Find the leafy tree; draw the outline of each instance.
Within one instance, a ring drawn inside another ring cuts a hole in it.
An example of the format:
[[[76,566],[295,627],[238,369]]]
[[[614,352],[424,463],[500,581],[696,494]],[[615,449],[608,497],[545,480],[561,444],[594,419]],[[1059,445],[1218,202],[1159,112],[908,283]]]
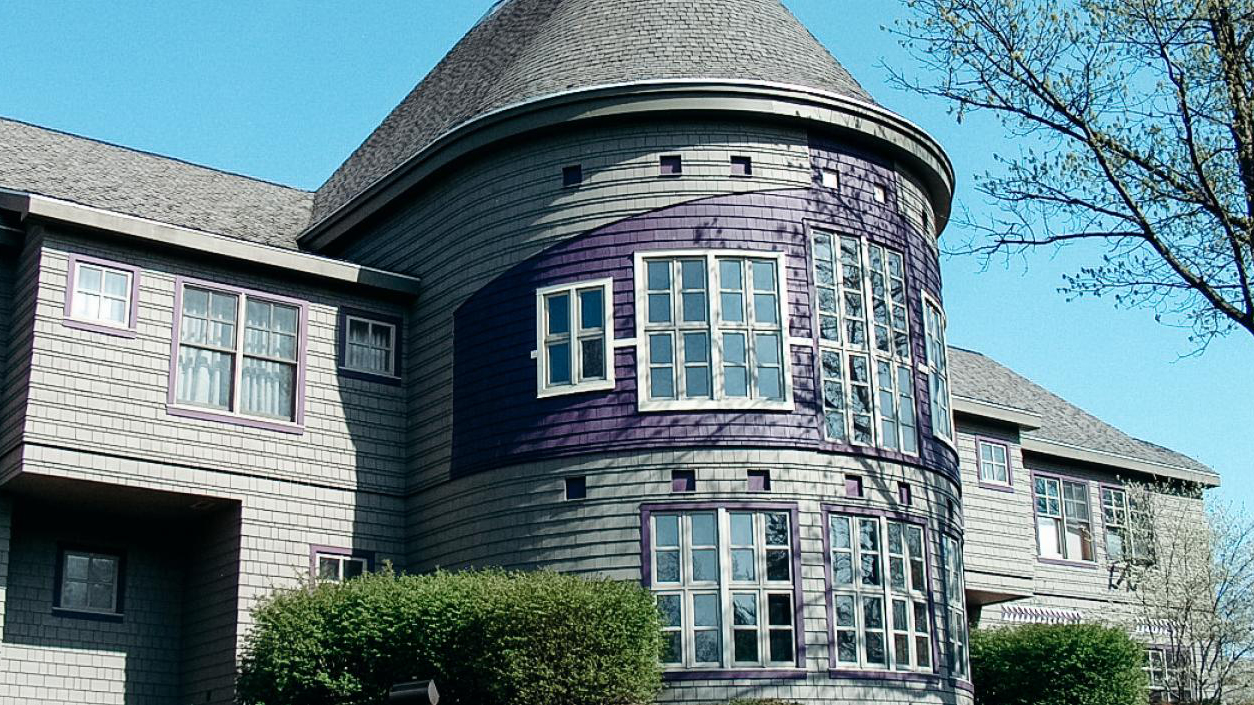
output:
[[[994,113],[1023,145],[1019,155],[998,158],[1004,170],[982,176],[976,187],[1002,207],[995,215],[968,223],[977,234],[963,251],[989,256],[1078,241],[1094,241],[1105,251],[1101,260],[1066,277],[1062,291],[1074,296],[1113,295],[1117,305],[1148,307],[1165,323],[1190,327],[1199,345],[1237,329],[1254,334],[1254,0],[904,0],[914,13],[895,28],[904,45],[937,79],[929,84],[896,75],[898,84],[947,100],[960,121],[971,110]]]

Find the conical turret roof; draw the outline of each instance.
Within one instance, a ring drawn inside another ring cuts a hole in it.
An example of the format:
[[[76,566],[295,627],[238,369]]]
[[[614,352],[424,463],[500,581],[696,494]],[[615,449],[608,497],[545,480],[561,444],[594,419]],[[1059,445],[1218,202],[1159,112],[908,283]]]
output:
[[[493,8],[444,58],[317,192],[313,216],[316,222],[350,200],[452,128],[497,109],[557,93],[623,83],[684,79],[729,79],[799,85],[869,102],[870,96],[799,21],[777,0],[505,0]]]

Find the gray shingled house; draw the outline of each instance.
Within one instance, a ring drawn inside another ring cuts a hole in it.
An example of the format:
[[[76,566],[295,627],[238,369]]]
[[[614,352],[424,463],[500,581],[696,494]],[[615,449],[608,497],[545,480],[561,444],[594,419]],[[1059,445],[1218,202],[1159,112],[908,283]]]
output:
[[[1109,576],[1143,538],[1128,532],[1122,480],[1156,478],[1215,486],[1219,478],[1197,461],[1129,437],[980,354],[947,346],[937,243],[949,213],[954,173],[942,148],[918,127],[879,106],[777,0],[513,0],[497,4],[314,194],[17,122],[0,119],[0,507],[0,703],[228,703],[250,608],[275,587],[349,578],[389,561],[408,571],[490,565],[561,570],[642,581],[655,592],[667,624],[665,701],[713,703],[744,695],[829,703],[967,703],[972,698],[966,658],[967,625],[1097,619],[1119,595]]]

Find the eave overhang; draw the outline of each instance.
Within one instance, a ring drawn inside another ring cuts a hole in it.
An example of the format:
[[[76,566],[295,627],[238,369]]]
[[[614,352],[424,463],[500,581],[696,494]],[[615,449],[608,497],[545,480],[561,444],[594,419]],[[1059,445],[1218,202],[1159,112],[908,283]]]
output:
[[[88,230],[192,252],[200,255],[218,257],[317,278],[327,281],[361,286],[408,296],[420,294],[420,281],[414,277],[363,266],[310,253],[285,249],[106,210],[45,196],[0,188],[0,209],[16,213],[22,222],[34,218],[77,226]]]
[[[949,217],[954,184],[954,168],[941,146],[919,127],[892,112],[871,103],[807,87],[765,82],[685,79],[640,82],[602,86],[541,97],[484,114],[450,130],[304,232],[298,240],[303,248],[320,252],[335,245],[344,236],[396,198],[418,186],[438,170],[468,154],[496,142],[517,137],[525,133],[595,119],[639,117],[646,114],[725,113],[803,123],[832,132],[865,149],[904,164],[926,187],[936,215],[937,233],[943,231]]]

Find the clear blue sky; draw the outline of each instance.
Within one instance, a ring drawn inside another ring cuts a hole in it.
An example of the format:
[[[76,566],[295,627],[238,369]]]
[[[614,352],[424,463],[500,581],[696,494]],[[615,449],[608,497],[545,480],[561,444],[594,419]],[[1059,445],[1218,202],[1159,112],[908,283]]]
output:
[[[47,0],[5,0],[0,5],[0,115],[308,189],[316,188],[491,4],[489,0],[399,0],[349,3],[320,0],[188,0],[181,2],[134,0],[94,3]],[[1081,262],[1078,252],[1045,253],[984,271],[973,258],[949,258],[943,263],[951,343],[982,351],[1131,434],[1192,455],[1224,474],[1224,496],[1254,505],[1254,339],[1236,334],[1215,344],[1200,358],[1181,358],[1192,350],[1185,332],[1158,326],[1147,311],[1118,311],[1105,301],[1067,302],[1056,290],[1063,274]],[[942,106],[887,87],[885,65],[912,71],[912,61],[880,27],[901,11],[893,0],[785,0],[789,6],[881,103],[922,125],[948,149],[959,175],[958,200],[976,212],[986,207],[971,190],[972,175],[992,167],[993,154],[1015,152],[994,122],[976,118],[958,126]]]

